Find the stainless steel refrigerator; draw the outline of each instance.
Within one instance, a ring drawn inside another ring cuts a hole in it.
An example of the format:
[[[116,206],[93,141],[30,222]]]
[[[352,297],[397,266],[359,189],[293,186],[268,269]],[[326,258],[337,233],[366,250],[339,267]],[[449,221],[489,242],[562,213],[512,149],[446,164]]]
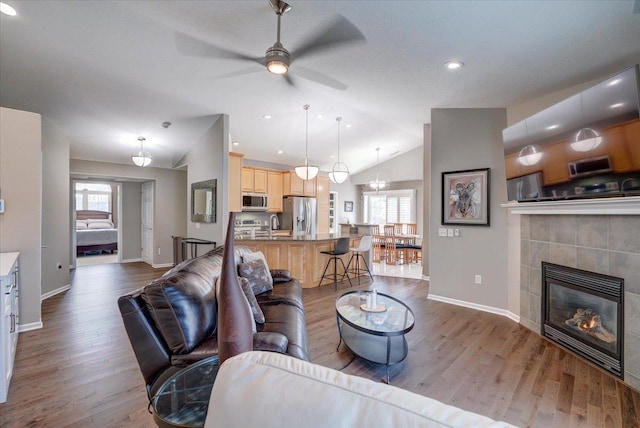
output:
[[[288,196],[284,198],[284,203],[281,226],[281,229],[288,230],[292,230],[292,236],[307,235],[315,235],[317,232],[317,202],[315,198],[299,197]]]

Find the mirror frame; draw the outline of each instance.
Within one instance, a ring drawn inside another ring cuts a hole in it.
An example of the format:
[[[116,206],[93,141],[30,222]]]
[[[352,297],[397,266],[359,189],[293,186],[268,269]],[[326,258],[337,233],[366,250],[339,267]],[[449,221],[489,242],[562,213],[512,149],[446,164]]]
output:
[[[216,223],[217,219],[217,179],[212,179],[191,184],[191,221],[201,223]],[[197,213],[195,205],[195,195],[198,190],[212,191],[211,209],[212,215],[206,215],[206,213]]]

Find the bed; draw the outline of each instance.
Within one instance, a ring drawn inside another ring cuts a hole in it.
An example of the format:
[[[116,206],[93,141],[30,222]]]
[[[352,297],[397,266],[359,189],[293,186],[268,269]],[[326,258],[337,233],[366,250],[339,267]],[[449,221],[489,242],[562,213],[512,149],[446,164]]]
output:
[[[76,213],[76,251],[77,255],[81,255],[87,252],[106,251],[112,253],[117,250],[117,230],[111,220],[111,212],[91,210],[78,210]]]

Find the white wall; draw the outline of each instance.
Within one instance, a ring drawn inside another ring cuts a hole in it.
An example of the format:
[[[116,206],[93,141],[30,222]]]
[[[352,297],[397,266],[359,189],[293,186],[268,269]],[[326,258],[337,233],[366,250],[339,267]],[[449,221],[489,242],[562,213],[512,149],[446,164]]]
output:
[[[423,128],[423,216],[422,220],[423,226],[422,234],[424,238],[422,242],[422,259],[423,275],[428,277],[430,272],[429,267],[430,234],[431,214],[431,152],[432,148],[431,139],[431,124],[425,124]]]
[[[122,262],[141,260],[141,250],[142,246],[141,239],[141,235],[142,231],[141,226],[141,182],[122,182],[122,218],[120,222],[120,226],[122,233],[122,248],[118,248]]]
[[[219,245],[223,243],[229,215],[228,210],[228,182],[229,120],[228,115],[219,115],[218,119],[191,150],[177,163],[180,167],[187,166],[187,204],[185,208],[187,219],[187,231],[188,237],[204,239],[214,241]],[[217,219],[215,223],[196,223],[191,221],[191,184],[212,179],[217,179],[217,188],[216,207]],[[204,246],[198,248],[198,255],[212,248]]]
[[[0,107],[0,197],[5,200],[5,213],[0,215],[0,252],[20,251],[20,319],[21,329],[41,327],[40,301],[41,297],[41,253],[42,175],[41,118],[38,114]]]
[[[380,164],[371,168],[359,172],[351,176],[351,183],[355,185],[361,185],[369,183],[369,178],[377,172],[383,173],[390,182],[405,181],[423,180],[423,147],[421,146],[406,153],[394,157],[390,159],[386,158],[386,160],[381,152]]]
[[[345,223],[345,218],[350,223],[362,223],[361,206],[361,195],[357,186],[353,184],[350,176],[346,181],[340,184],[330,183],[330,191],[334,191],[338,192],[338,201],[336,214],[337,224]],[[354,205],[353,212],[344,212],[344,205],[345,201],[353,201]]]
[[[431,136],[431,213],[429,237],[430,241],[429,261],[430,295],[475,304],[506,311],[508,307],[507,271],[507,213],[499,204],[506,202],[506,181],[503,156],[502,129],[506,128],[506,109],[433,109],[432,113]],[[468,226],[446,226],[460,228],[461,234],[458,238],[438,238],[438,229],[441,225],[442,203],[441,172],[491,167],[490,206],[490,227]],[[475,285],[474,278],[476,274],[482,275],[482,285]]]
[[[41,292],[43,296],[54,294],[56,290],[69,286],[70,242],[70,226],[69,205],[70,201],[69,176],[69,163],[70,141],[60,130],[46,118],[42,118],[42,154],[43,158],[42,169],[42,265],[41,269],[42,281]],[[57,269],[58,264],[62,265],[62,269]]]
[[[155,182],[154,207],[154,241],[153,266],[169,265],[173,264],[173,245],[172,236],[186,236],[186,215],[184,207],[187,203],[186,180],[186,173],[182,171],[150,167],[141,168],[134,165],[129,165],[71,159],[70,164],[70,174],[109,178],[128,178]],[[158,247],[161,251],[158,256]]]

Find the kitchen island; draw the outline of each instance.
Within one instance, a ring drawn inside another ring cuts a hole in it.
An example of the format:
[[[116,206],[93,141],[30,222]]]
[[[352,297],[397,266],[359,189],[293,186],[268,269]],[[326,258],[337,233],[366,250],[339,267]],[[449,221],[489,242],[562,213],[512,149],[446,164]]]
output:
[[[318,234],[316,235],[286,236],[260,236],[252,237],[244,236],[235,238],[235,245],[245,245],[253,251],[260,251],[264,253],[270,269],[285,269],[290,271],[292,276],[300,281],[303,288],[317,287],[329,256],[320,252],[334,250],[336,241],[341,236],[337,234]],[[351,257],[351,253],[340,256],[346,265]],[[359,237],[353,236],[351,246],[357,245]],[[338,273],[342,274],[342,266],[338,263]],[[327,280],[324,285],[333,284]]]

